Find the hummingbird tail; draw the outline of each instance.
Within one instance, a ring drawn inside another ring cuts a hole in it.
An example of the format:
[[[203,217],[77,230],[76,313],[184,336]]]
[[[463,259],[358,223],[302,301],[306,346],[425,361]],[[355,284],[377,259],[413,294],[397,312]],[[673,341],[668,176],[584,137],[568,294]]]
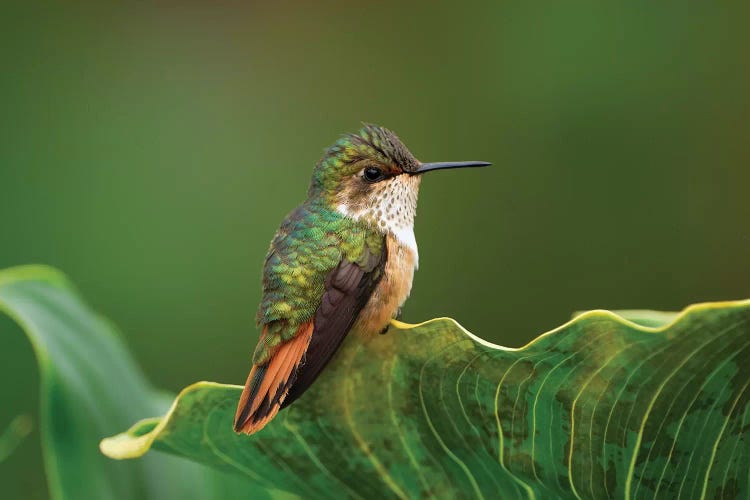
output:
[[[261,365],[253,365],[240,399],[235,417],[234,428],[235,432],[252,434],[262,429],[278,412],[290,388],[296,379],[296,373],[309,344],[313,331],[313,321],[301,325],[292,339],[280,345],[269,361]]]

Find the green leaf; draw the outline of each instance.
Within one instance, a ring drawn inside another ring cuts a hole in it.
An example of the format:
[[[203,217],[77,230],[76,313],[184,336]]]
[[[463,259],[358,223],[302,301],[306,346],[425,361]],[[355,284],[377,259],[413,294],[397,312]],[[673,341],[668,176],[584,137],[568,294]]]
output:
[[[642,326],[651,327],[662,327],[675,321],[680,313],[648,310],[618,310],[612,312],[624,319]],[[583,314],[592,312],[590,311],[580,311],[573,314],[574,318]]]
[[[202,382],[184,389],[164,418],[152,417],[166,411],[165,395],[151,388],[108,323],[91,312],[60,273],[44,267],[23,267],[0,272],[0,309],[16,320],[30,338],[39,362],[42,385],[41,431],[50,486],[54,498],[197,498],[280,497],[279,489],[306,497],[463,496],[491,498],[604,497],[748,497],[750,461],[750,301],[693,306],[679,316],[640,311],[623,312],[625,318],[605,311],[588,312],[518,350],[486,344],[447,318],[416,325],[396,324],[385,337],[349,338],[336,359],[309,392],[256,436],[238,436],[230,429],[240,387]],[[144,416],[130,431],[101,441],[101,450],[113,458],[135,458],[154,448],[207,464],[209,468],[158,452],[136,461],[110,461],[96,451],[99,439]],[[25,427],[12,426],[0,441],[11,450]]]
[[[240,436],[232,433],[232,420],[241,387],[202,382],[184,389],[165,418],[141,421],[125,433],[102,441],[102,451],[113,458],[137,458],[151,448],[172,453],[245,476],[266,487],[280,488],[307,497],[403,497],[552,498],[557,497],[684,498],[747,497],[750,461],[750,301],[696,305],[664,324],[668,316],[638,313],[631,315],[635,322],[606,311],[588,312],[520,349],[508,349],[481,341],[448,318],[411,326],[397,322],[387,335],[364,339],[350,336],[335,360],[311,389],[256,436]],[[663,324],[658,329],[638,323]]]
[[[109,323],[92,312],[79,298],[65,278],[55,270],[40,266],[26,266],[0,271],[0,313],[5,312],[21,326],[32,344],[39,365],[41,384],[41,412],[40,421],[44,459],[51,493],[54,498],[86,499],[153,499],[226,497],[237,492],[262,494],[257,488],[242,478],[225,475],[186,460],[165,455],[154,455],[141,462],[115,462],[107,459],[98,452],[98,443],[101,438],[123,428],[142,416],[164,414],[172,397],[155,390],[149,385]]]

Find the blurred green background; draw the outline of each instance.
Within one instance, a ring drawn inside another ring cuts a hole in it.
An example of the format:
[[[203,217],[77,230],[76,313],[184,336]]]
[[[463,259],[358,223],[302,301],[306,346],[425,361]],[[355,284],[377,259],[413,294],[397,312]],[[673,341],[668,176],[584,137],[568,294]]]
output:
[[[366,7],[343,2],[266,4],[177,2],[51,6],[4,3],[0,20],[0,267],[43,262],[63,269],[97,309],[117,323],[153,383],[173,391],[199,379],[243,383],[257,334],[254,324],[263,255],[278,223],[304,197],[311,169],[327,145],[365,120],[393,128],[419,158],[428,161],[478,159],[493,161],[492,170],[437,173],[423,183],[416,231],[420,247],[420,268],[403,319],[414,322],[448,314],[482,337],[514,347],[567,320],[572,311],[593,308],[678,309],[691,302],[750,297],[750,167],[750,59],[749,4],[547,2],[380,3]],[[1,318],[0,428],[19,413],[36,413],[38,377],[28,341],[8,319]],[[37,430],[0,468],[3,498],[46,498]]]

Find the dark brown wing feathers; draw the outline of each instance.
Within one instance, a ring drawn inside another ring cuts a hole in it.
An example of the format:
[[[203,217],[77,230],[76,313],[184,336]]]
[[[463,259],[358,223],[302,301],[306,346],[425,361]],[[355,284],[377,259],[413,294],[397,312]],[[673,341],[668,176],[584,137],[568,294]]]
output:
[[[251,434],[263,428],[280,410],[293,402],[309,388],[333,356],[343,341],[383,275],[387,256],[386,244],[379,256],[368,253],[363,265],[343,260],[326,278],[324,295],[313,319],[300,326],[293,339],[280,345],[269,362],[262,365],[253,365],[240,399],[235,418],[235,431]],[[265,326],[261,336],[261,342],[268,331]]]
[[[291,404],[308,389],[331,359],[350,330],[360,312],[366,304],[383,275],[387,256],[386,244],[380,255],[369,255],[367,261],[363,267],[352,262],[344,261],[326,278],[326,289],[320,306],[316,312],[312,337],[305,356],[305,361],[299,369],[295,380],[282,404],[282,408]]]

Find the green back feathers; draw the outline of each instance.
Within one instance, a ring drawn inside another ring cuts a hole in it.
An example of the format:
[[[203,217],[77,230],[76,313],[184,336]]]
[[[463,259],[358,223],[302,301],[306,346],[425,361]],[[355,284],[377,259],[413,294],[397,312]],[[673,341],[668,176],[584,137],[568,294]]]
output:
[[[263,295],[257,317],[259,325],[267,325],[266,337],[257,347],[253,363],[260,364],[268,360],[276,347],[294,336],[299,326],[313,318],[325,291],[325,277],[344,259],[360,264],[367,254],[366,247],[372,255],[381,255],[384,243],[383,234],[372,226],[344,216],[336,210],[336,198],[345,180],[357,173],[369,162],[398,166],[407,172],[420,164],[392,131],[375,125],[365,124],[357,133],[345,135],[330,147],[315,167],[307,200],[286,218],[272,241],[264,268]]]
[[[300,325],[312,319],[324,293],[326,276],[344,259],[359,263],[366,257],[366,247],[373,255],[381,255],[384,242],[382,235],[368,226],[345,217],[314,199],[309,199],[289,215],[282,224],[271,243],[264,268],[263,295],[257,318],[259,324],[269,326],[265,341],[259,344],[255,352],[254,363],[262,363],[268,359],[276,346],[292,338]]]

